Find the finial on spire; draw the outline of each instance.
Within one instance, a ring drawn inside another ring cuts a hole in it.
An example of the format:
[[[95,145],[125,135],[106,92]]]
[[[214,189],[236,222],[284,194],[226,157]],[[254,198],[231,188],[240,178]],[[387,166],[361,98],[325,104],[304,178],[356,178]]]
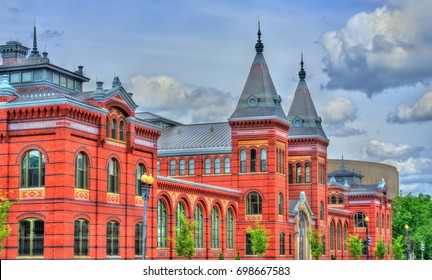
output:
[[[35,24],[34,22],[33,39],[33,48],[30,55],[31,58],[39,58],[42,56],[39,53],[37,46],[37,42],[36,27],[36,20],[34,20]]]
[[[299,76],[300,80],[304,80],[306,76],[306,73],[304,69],[303,54],[303,52],[301,52],[301,63],[300,61],[301,68],[299,72]]]
[[[262,34],[260,30],[260,21],[258,21],[258,33],[257,31],[258,38],[257,42],[255,46],[256,52],[258,53],[262,53],[263,51],[264,46],[261,40],[261,34]]]
[[[342,153],[342,158],[341,163],[340,170],[345,170],[346,169],[344,165],[344,157]]]

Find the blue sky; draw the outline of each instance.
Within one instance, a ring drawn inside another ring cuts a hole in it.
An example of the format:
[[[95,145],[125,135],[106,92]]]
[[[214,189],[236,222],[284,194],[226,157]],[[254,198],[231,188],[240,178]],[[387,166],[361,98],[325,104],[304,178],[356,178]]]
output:
[[[234,109],[243,87],[254,56],[258,18],[260,20],[265,57],[277,91],[281,95],[284,109],[287,114],[298,79],[300,53],[303,52],[308,85],[330,141],[329,157],[373,161],[391,164],[398,168],[400,175],[400,187],[406,193],[432,193],[432,72],[429,67],[432,63],[432,18],[428,14],[432,7],[432,1],[401,0],[271,1],[166,1],[88,1],[17,0],[2,1],[0,13],[0,41],[17,40],[30,47],[34,18],[38,31],[38,48],[48,52],[51,62],[71,70],[83,64],[85,75],[91,79],[85,89],[93,91],[97,80],[104,81],[104,87],[110,87],[114,75],[118,75],[128,91],[133,92],[141,111],[150,111],[184,123],[226,121]]]

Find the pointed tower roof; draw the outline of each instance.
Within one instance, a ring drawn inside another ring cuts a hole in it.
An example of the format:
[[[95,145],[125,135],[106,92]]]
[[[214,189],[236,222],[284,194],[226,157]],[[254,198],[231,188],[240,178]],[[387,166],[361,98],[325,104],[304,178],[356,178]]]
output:
[[[277,93],[271,78],[263,53],[264,46],[261,40],[260,24],[258,22],[258,39],[255,46],[256,54],[243,90],[235,110],[229,119],[259,118],[264,117],[275,117],[287,120],[281,104],[281,98]]]
[[[304,69],[303,54],[302,54],[300,63],[301,67],[299,73],[299,81],[287,118],[292,123],[288,136],[297,138],[300,137],[320,137],[328,140],[326,135],[321,125],[321,119],[318,115],[313,102],[305,80],[306,78],[306,73]]]

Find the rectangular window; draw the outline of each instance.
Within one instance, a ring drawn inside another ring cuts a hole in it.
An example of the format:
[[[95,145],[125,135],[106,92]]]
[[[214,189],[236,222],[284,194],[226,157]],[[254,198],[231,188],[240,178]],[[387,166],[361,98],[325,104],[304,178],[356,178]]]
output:
[[[74,89],[74,80],[70,79],[67,79],[67,87],[70,89]]]
[[[67,78],[62,76],[60,78],[60,85],[63,87],[67,87]]]
[[[53,74],[53,83],[59,85],[60,83],[60,76],[58,74],[54,73]]]
[[[33,76],[31,71],[29,72],[23,72],[22,75],[22,82],[32,82],[32,80]]]
[[[10,83],[20,83],[21,81],[20,77],[20,73],[13,73],[11,74],[10,75]]]

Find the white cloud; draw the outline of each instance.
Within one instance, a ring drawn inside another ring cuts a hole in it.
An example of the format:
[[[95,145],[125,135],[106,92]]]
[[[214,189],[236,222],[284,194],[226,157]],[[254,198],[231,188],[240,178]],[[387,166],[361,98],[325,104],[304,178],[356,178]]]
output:
[[[428,158],[419,157],[421,158],[410,157],[404,160],[389,159],[381,162],[384,163],[389,164],[396,167],[401,174],[406,177],[413,174],[428,175],[432,172],[432,160]],[[411,181],[414,180],[419,179],[418,177],[411,177]]]
[[[432,120],[432,91],[431,91],[424,94],[416,103],[412,105],[408,105],[402,104],[397,107],[394,112],[389,113],[387,118],[387,122],[392,123],[398,123],[421,122],[428,121]]]
[[[409,144],[395,144],[391,143],[381,142],[377,140],[371,140],[365,148],[365,154],[369,157],[379,160],[383,161],[390,160],[394,163],[400,162],[401,161],[405,161],[411,158],[415,158],[419,156],[419,154],[425,149],[422,147],[415,147]],[[389,163],[393,166],[394,164]],[[399,166],[402,167],[402,165]]]
[[[377,9],[371,13],[359,13],[350,18],[345,27],[339,30],[328,32],[322,35],[319,41],[327,55],[323,58],[324,70],[330,78],[325,87],[332,89],[339,88],[350,90],[358,90],[366,93],[369,97],[386,89],[398,87],[405,85],[414,85],[418,83],[429,83],[432,79],[432,75],[429,66],[432,62],[432,54],[430,50],[432,46],[432,18],[429,12],[432,8],[432,1],[425,1],[408,0],[404,1],[392,1],[387,5]]]
[[[183,123],[190,123],[226,121],[234,109],[235,101],[229,93],[225,93],[210,87],[199,87],[182,83],[174,78],[166,76],[155,76],[135,75],[130,78],[131,91],[134,91],[134,99],[140,107],[140,110],[146,110]]]
[[[365,134],[365,130],[357,129],[352,127],[348,127],[346,123],[354,121],[357,117],[358,110],[354,103],[349,99],[340,97],[330,101],[326,104],[322,111],[323,123],[326,131],[329,135],[339,137],[346,137],[356,135]]]

